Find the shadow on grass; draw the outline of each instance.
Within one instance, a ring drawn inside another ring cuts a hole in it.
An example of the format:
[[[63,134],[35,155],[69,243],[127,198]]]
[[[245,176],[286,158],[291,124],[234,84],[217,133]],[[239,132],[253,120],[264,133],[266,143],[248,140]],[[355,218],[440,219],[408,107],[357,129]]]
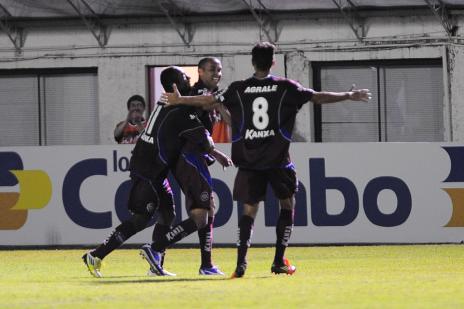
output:
[[[232,279],[228,277],[214,278],[162,278],[155,277],[153,278],[140,279],[140,277],[132,279],[128,278],[130,276],[117,276],[113,277],[107,277],[103,279],[97,279],[90,281],[85,282],[86,284],[109,285],[115,284],[136,283],[161,283],[184,282],[191,282],[214,281],[229,281],[231,280],[239,282],[240,281],[250,279],[263,279],[272,278],[272,276],[268,276],[246,277],[238,279]],[[122,278],[120,279],[112,280],[115,278]],[[128,279],[121,279],[126,278]]]

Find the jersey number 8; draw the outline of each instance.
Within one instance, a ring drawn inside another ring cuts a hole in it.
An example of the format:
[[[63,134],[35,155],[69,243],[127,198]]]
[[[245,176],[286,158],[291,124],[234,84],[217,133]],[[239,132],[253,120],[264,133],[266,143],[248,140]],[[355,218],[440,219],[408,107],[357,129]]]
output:
[[[263,97],[258,97],[253,101],[252,105],[253,113],[253,119],[252,117],[253,125],[259,130],[263,130],[268,126],[269,122],[269,117],[267,113],[268,109],[268,101]]]

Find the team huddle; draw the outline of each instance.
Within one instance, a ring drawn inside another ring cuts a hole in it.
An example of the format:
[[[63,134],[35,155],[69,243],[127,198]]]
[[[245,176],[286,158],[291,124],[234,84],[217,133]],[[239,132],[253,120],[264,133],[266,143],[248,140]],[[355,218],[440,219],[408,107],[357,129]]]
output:
[[[309,101],[318,104],[337,102],[344,100],[368,101],[371,95],[368,89],[353,90],[345,92],[319,92],[303,87],[295,81],[271,75],[270,71],[274,61],[275,45],[265,42],[254,45],[252,52],[252,62],[255,72],[253,76],[245,80],[233,82],[225,90],[218,90],[217,86],[222,74],[220,61],[215,58],[204,58],[199,64],[200,81],[191,88],[189,78],[180,67],[169,67],[161,72],[161,82],[166,92],[150,116],[133,150],[130,165],[131,189],[128,202],[131,217],[120,224],[100,246],[84,254],[83,260],[91,274],[96,277],[102,277],[100,270],[103,259],[133,235],[146,228],[153,215],[157,218],[153,231],[152,242],[141,247],[141,255],[149,264],[149,275],[170,276],[175,275],[163,268],[166,248],[198,230],[201,254],[200,275],[224,275],[217,265],[213,264],[211,254],[215,204],[212,192],[212,183],[208,167],[216,161],[224,167],[234,164],[238,169],[233,188],[233,199],[244,204],[243,213],[238,223],[237,262],[232,278],[244,277],[247,267],[247,252],[250,245],[254,221],[258,210],[259,202],[265,199],[268,183],[281,204],[276,230],[275,256],[271,268],[271,273],[292,275],[297,269],[284,256],[292,233],[294,218],[295,194],[298,182],[294,166],[288,154],[296,115],[302,105]],[[211,110],[216,110],[232,128],[232,147],[231,160],[227,155],[216,149],[211,137],[212,125]],[[173,196],[167,177],[170,171],[186,196],[187,219],[173,226],[175,216]]]

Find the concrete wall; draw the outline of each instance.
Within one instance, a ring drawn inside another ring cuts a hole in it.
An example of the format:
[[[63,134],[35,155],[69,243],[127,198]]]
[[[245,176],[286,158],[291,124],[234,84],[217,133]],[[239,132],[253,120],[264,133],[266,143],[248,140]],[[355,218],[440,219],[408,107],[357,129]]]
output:
[[[156,65],[184,64],[189,65],[196,64],[201,57],[208,55],[218,56],[223,61],[224,73],[222,85],[226,85],[236,79],[247,77],[251,72],[249,52],[252,45],[258,41],[267,39],[254,21],[247,17],[230,21],[204,21],[194,24],[194,36],[191,46],[185,46],[175,30],[166,22],[140,23],[136,24],[124,23],[112,25],[108,45],[104,48],[98,47],[97,41],[85,27],[79,25],[58,27],[47,24],[26,28],[27,37],[21,54],[16,53],[12,44],[4,33],[0,33],[0,69],[79,67],[98,67],[100,136],[100,144],[114,144],[112,136],[114,125],[126,116],[125,103],[128,97],[135,93],[147,95],[147,66]],[[446,141],[464,141],[464,104],[460,101],[464,94],[464,50],[459,40],[450,40],[438,20],[433,16],[415,16],[413,11],[408,17],[374,16],[366,19],[367,38],[364,43],[359,42],[343,18],[308,18],[303,15],[281,20],[278,25],[279,65],[274,72],[300,81],[305,86],[312,87],[312,61],[442,58],[444,62],[444,98]],[[308,103],[298,115],[295,136],[296,140],[312,140],[312,107]],[[463,24],[459,15],[458,24]]]

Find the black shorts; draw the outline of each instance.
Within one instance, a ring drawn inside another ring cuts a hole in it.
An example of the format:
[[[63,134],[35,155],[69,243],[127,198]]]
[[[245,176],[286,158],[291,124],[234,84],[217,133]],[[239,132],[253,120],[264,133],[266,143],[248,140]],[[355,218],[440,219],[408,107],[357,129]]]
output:
[[[148,216],[152,216],[158,208],[160,215],[161,215],[168,220],[175,217],[175,211],[173,195],[169,183],[167,179],[152,180],[137,176],[132,176],[132,185],[129,196],[128,208],[132,213],[145,215]]]
[[[245,203],[254,204],[265,200],[267,185],[269,183],[273,190],[275,195],[278,199],[285,199],[294,195],[298,187],[298,182],[293,164],[292,164],[284,168],[277,168],[262,170],[239,169],[235,179],[233,193],[234,200]]]
[[[187,210],[198,208],[210,209],[212,201],[212,180],[205,160],[201,155],[193,154],[186,154],[184,153],[180,155],[173,173],[186,198],[186,206]]]

